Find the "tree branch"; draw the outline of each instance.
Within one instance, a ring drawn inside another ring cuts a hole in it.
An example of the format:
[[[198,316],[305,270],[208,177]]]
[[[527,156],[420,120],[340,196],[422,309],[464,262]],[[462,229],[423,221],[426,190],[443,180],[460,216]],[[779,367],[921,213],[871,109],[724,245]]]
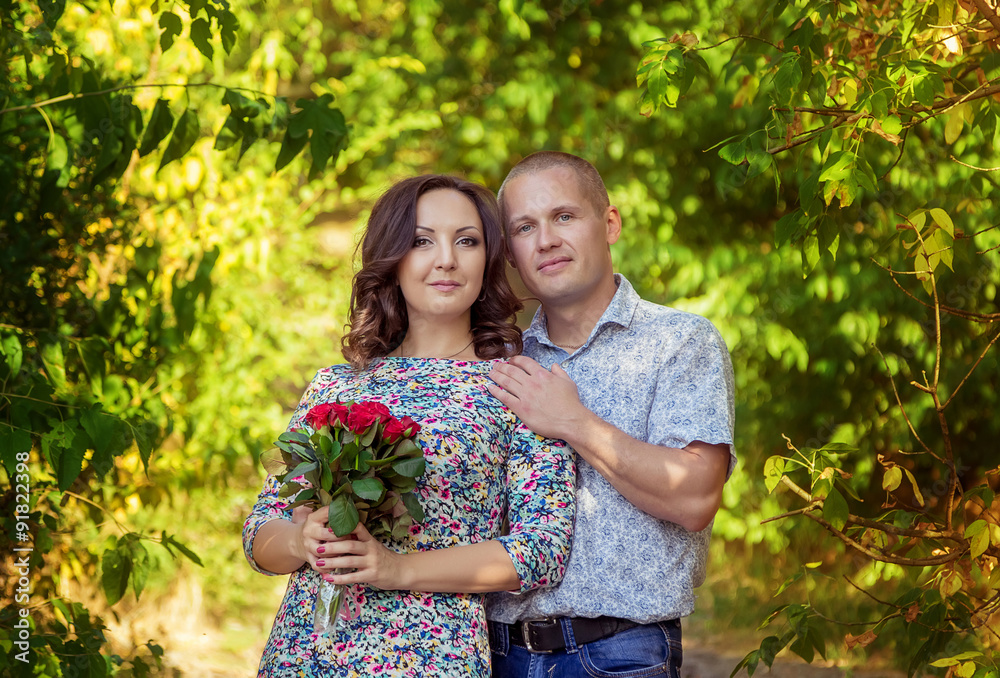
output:
[[[880,349],[876,346],[873,346],[882,358],[889,376],[891,385],[899,408],[912,434],[928,454],[929,454],[939,461],[943,463],[943,461],[922,439],[916,431],[904,407],[886,358]]]
[[[991,323],[1000,319],[1000,313],[981,314],[941,304],[940,308],[945,313],[968,320],[984,323]],[[913,300],[919,303],[929,309],[935,308],[926,302],[917,297],[905,288],[896,280],[895,275],[914,275],[916,272],[898,271],[885,266],[873,258],[873,262],[888,273],[896,286],[905,294]]]
[[[278,98],[270,94],[244,87],[230,87],[216,83],[206,82],[203,83],[160,83],[123,85],[92,92],[85,92],[77,94],[70,93],[38,102],[7,108],[0,110],[0,115],[7,113],[33,109],[38,109],[61,102],[81,99],[93,96],[99,96],[120,91],[147,88],[162,88],[175,87],[188,88],[211,87],[246,92],[265,97]]]
[[[960,383],[955,389],[945,403],[944,406],[946,408],[957,394],[971,374],[976,369],[987,353],[1000,337],[1000,330],[990,341],[979,357],[971,367]]]
[[[954,561],[961,557],[967,549],[962,549],[940,555],[923,558],[904,558],[893,555],[879,553],[860,544],[833,526],[823,518],[812,513],[805,513],[804,515],[819,524],[849,547],[875,560],[910,567],[918,567],[939,565]]]
[[[973,0],[973,2],[979,11],[1000,34],[1000,18],[994,10],[989,5],[985,0]]]

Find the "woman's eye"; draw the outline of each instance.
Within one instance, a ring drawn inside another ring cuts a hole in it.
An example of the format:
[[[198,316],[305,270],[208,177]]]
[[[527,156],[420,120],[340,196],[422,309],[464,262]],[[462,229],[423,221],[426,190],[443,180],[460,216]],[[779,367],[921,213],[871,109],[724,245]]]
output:
[[[457,242],[461,245],[473,247],[479,244],[479,242],[477,239],[470,237],[464,237]]]
[[[430,243],[429,239],[425,237],[419,237],[414,240],[413,247],[421,247],[426,245]]]

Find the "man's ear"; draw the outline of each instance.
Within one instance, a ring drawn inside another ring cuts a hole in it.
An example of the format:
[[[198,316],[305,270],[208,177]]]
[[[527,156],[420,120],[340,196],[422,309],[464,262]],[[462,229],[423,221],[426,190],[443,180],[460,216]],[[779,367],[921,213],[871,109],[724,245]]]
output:
[[[607,243],[610,245],[615,243],[620,238],[622,226],[622,220],[618,208],[613,205],[609,205],[605,212],[605,217],[607,232]]]

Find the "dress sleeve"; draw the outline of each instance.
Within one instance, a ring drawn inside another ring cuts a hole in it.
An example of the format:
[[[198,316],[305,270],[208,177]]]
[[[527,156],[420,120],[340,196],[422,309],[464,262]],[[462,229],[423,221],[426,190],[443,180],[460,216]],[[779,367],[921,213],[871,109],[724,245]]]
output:
[[[251,512],[244,522],[242,537],[245,556],[253,569],[264,574],[274,576],[278,574],[260,568],[253,558],[253,542],[260,527],[266,523],[276,519],[290,520],[291,516],[287,509],[288,504],[279,497],[280,484],[275,476],[269,474]],[[313,406],[317,404],[316,399],[325,380],[322,371],[316,375],[303,395],[286,430],[288,431],[305,428],[304,417],[306,412]]]
[[[576,465],[573,450],[563,442],[537,436],[518,420],[512,439],[507,465],[509,533],[498,538],[511,558],[520,580],[520,592],[556,585],[562,580],[569,557],[575,509]]]

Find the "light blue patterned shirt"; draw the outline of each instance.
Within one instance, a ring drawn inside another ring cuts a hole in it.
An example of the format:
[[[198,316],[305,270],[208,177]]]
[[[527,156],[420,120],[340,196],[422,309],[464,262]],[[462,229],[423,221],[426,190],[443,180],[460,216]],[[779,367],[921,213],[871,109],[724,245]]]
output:
[[[635,439],[667,448],[682,448],[695,441],[730,445],[730,475],[736,460],[733,442],[734,412],[734,377],[728,350],[716,328],[706,318],[643,301],[624,277],[616,274],[618,290],[584,345],[571,355],[549,341],[545,316],[539,309],[524,336],[524,353],[547,368],[558,361],[578,386],[582,404]],[[489,594],[487,602],[488,619],[505,622],[563,616],[592,617],[607,615],[646,623],[686,616],[694,610],[694,589],[704,581],[711,526],[693,533],[671,522],[660,520],[636,508],[582,458],[578,458],[577,509],[573,546],[564,579],[557,587],[518,594]]]

